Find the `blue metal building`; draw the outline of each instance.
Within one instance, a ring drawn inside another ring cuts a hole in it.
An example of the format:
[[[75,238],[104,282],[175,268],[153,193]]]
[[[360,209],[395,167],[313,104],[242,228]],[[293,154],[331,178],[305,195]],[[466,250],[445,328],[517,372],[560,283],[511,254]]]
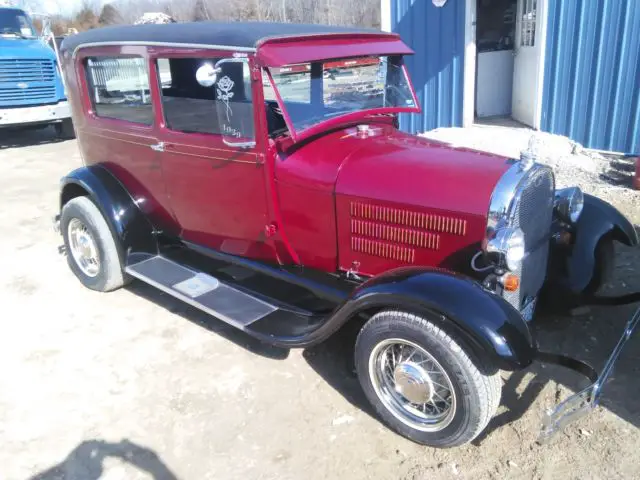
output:
[[[534,128],[567,136],[588,148],[636,154],[640,152],[640,1],[632,0],[381,0],[383,28],[398,32],[416,53],[407,63],[424,113],[407,117],[401,119],[401,127],[414,133],[442,127],[471,125],[478,117],[498,115],[509,116]]]

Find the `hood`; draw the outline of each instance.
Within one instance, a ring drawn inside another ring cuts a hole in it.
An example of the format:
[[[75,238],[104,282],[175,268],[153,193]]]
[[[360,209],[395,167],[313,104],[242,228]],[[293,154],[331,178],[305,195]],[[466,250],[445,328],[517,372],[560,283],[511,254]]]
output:
[[[30,59],[34,58],[55,60],[55,54],[53,50],[38,39],[32,39],[10,38],[0,36],[0,58],[5,59]]]
[[[442,211],[460,212],[483,217],[487,215],[490,201],[495,185],[514,160],[484,152],[455,147],[385,128],[377,129],[373,127],[371,137],[357,139],[358,145],[347,154],[338,172],[335,185],[335,194],[371,199],[399,204],[413,205]],[[336,153],[345,151],[336,147]]]

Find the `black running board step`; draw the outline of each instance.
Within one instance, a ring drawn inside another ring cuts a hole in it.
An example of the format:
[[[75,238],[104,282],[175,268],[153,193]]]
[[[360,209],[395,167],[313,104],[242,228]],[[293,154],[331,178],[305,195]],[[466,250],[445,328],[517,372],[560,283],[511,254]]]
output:
[[[126,273],[148,284],[240,329],[245,330],[253,323],[278,311],[278,307],[268,302],[241,291],[227,284],[208,274],[194,270],[161,256],[157,255],[128,265],[125,269]]]

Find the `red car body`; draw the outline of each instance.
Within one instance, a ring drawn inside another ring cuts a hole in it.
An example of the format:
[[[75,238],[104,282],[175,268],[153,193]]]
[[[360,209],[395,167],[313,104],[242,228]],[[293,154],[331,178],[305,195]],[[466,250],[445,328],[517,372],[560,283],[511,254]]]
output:
[[[58,224],[63,234],[70,267],[85,286],[100,291],[114,290],[135,277],[267,343],[283,348],[311,346],[327,339],[348,323],[364,322],[354,346],[358,376],[368,398],[384,421],[400,434],[426,445],[453,446],[468,442],[480,432],[498,406],[501,383],[496,371],[522,369],[537,359],[560,364],[595,377],[594,370],[578,361],[539,352],[529,325],[539,296],[556,294],[556,298],[586,298],[606,280],[614,240],[633,246],[639,242],[632,224],[613,207],[574,188],[556,190],[552,169],[536,163],[533,147],[516,160],[448,145],[400,132],[396,116],[421,111],[401,56],[413,53],[396,34],[310,25],[201,23],[104,28],[67,38],[62,45],[62,62],[79,145],[85,165],[62,178]],[[640,319],[640,311],[630,322],[604,371],[591,387],[558,407],[544,433],[556,432],[568,415],[594,407],[614,361]],[[299,89],[297,76],[309,74],[308,93]],[[174,113],[192,122],[173,129]],[[160,66],[163,59],[170,65],[171,83]],[[366,75],[340,69],[375,68]],[[113,68],[127,73],[123,83]],[[284,99],[284,84],[291,86]]]
[[[328,272],[353,270],[363,275],[374,275],[399,266],[424,265],[455,269],[455,253],[474,245],[478,246],[484,237],[491,192],[509,165],[504,157],[463,149],[456,149],[397,131],[389,114],[417,109],[387,108],[359,112],[322,123],[293,139],[289,137],[275,141],[268,139],[262,109],[255,108],[256,146],[252,149],[230,149],[219,136],[175,132],[166,127],[161,111],[155,110],[155,125],[149,126],[95,116],[85,75],[77,75],[88,56],[140,55],[149,61],[151,93],[154,105],[160,105],[157,72],[152,63],[159,57],[197,56],[202,58],[228,56],[231,52],[206,49],[197,52],[169,47],[111,46],[82,49],[74,58],[67,53],[65,65],[80,147],[86,164],[105,164],[135,197],[142,200],[140,207],[160,228],[185,239],[226,253],[286,264],[298,264]],[[265,42],[250,61],[255,67],[283,65],[335,55],[354,57],[378,52],[411,53],[395,35],[366,36],[366,43],[351,34],[345,37]],[[364,135],[357,131],[357,123],[371,123],[371,130]],[[254,89],[254,105],[262,105],[261,88]],[[162,155],[149,147],[162,141],[166,150]]]

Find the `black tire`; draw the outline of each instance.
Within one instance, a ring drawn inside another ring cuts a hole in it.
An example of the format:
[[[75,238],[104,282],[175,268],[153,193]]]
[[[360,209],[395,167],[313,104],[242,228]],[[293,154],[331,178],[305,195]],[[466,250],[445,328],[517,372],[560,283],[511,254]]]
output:
[[[447,332],[424,317],[399,311],[383,311],[373,316],[362,328],[357,338],[355,352],[356,368],[361,385],[368,399],[383,422],[393,430],[403,436],[422,445],[444,448],[457,446],[470,442],[481,433],[495,413],[500,401],[502,383],[498,370],[489,368],[467,349],[460,337],[452,332]],[[398,418],[377,393],[373,383],[370,359],[374,357],[377,346],[392,339],[399,339],[419,346],[435,359],[447,375],[454,392],[456,401],[448,424],[437,431],[425,431],[411,426]]]
[[[93,290],[105,292],[114,290],[124,285],[126,278],[123,272],[121,260],[116,246],[116,242],[103,216],[95,204],[87,197],[76,197],[65,204],[62,210],[60,221],[60,228],[62,233],[69,266],[75,275],[84,286]],[[76,261],[71,251],[69,235],[69,223],[75,219],[79,220],[86,228],[96,245],[99,259],[99,272],[94,276],[87,275]]]
[[[76,137],[74,128],[73,123],[71,118],[67,118],[60,122],[55,124],[54,129],[55,127],[56,136],[60,139],[73,139]]]
[[[583,292],[585,295],[592,295],[596,293],[613,278],[613,274],[615,265],[615,252],[613,240],[608,234],[599,240],[594,253],[595,259],[593,275],[591,280]]]

